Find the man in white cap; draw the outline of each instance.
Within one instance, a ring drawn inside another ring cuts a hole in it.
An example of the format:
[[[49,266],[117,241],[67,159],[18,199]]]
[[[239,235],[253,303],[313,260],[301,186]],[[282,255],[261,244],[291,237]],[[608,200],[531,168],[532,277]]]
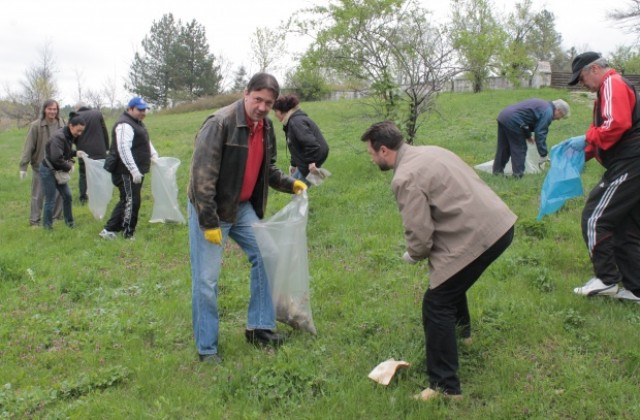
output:
[[[583,286],[574,289],[575,294],[587,296],[607,295],[640,303],[640,108],[635,88],[615,71],[599,53],[586,52],[573,59],[572,74],[569,85],[580,83],[590,91],[598,93],[594,105],[593,120],[586,134],[586,159],[596,158],[606,169],[601,179],[589,194],[582,215],[582,230],[592,263],[595,276]],[[623,284],[625,288],[621,290],[619,283]]]

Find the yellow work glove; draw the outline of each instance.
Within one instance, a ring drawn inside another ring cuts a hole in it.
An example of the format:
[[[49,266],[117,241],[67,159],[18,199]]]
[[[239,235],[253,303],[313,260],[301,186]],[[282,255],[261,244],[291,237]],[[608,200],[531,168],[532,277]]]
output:
[[[206,240],[214,244],[219,245],[221,244],[222,240],[222,233],[220,228],[215,228],[213,229],[208,229],[204,231],[204,236]]]
[[[293,192],[296,194],[300,194],[307,189],[307,185],[302,181],[298,180],[295,180],[293,184]]]

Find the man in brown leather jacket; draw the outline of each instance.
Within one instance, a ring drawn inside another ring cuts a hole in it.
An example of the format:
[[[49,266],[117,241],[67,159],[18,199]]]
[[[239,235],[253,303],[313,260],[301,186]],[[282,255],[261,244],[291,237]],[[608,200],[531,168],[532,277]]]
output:
[[[201,361],[221,363],[218,344],[219,322],[217,301],[218,283],[225,240],[230,236],[245,252],[251,264],[250,285],[250,298],[245,336],[250,343],[280,345],[285,338],[276,332],[275,313],[268,281],[261,255],[251,226],[264,216],[269,186],[282,192],[301,193],[307,185],[286,175],[276,167],[276,146],[273,125],[267,116],[279,94],[279,84],[271,74],[259,73],[252,77],[242,99],[217,111],[206,119],[196,136],[188,189],[189,236],[192,277],[192,302],[193,324],[196,347]]]

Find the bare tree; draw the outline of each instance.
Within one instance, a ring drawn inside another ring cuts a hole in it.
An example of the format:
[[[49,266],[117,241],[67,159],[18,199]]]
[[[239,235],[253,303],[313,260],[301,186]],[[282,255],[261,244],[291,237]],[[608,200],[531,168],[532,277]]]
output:
[[[104,95],[109,106],[109,108],[114,109],[116,104],[117,98],[118,88],[114,78],[107,78],[103,84],[101,93]]]
[[[32,119],[38,118],[43,103],[48,99],[57,96],[58,92],[54,76],[57,71],[55,65],[52,49],[48,41],[39,52],[39,61],[25,71],[25,78],[21,83],[22,91],[20,95],[20,102],[28,105]]]
[[[252,35],[251,46],[254,62],[259,66],[259,71],[263,72],[277,69],[275,65],[285,48],[285,41],[284,36],[280,35],[277,31],[266,27],[258,27]]]
[[[420,115],[430,112],[434,109],[436,99],[439,93],[445,89],[447,84],[460,70],[456,63],[456,57],[446,29],[436,27],[429,23],[428,15],[422,8],[411,8],[403,19],[395,40],[389,39],[388,47],[392,52],[400,87],[404,94],[398,98],[407,104],[407,111],[403,113],[402,127],[406,133],[408,142],[413,143],[420,127]]]
[[[84,101],[83,92],[83,84],[84,80],[83,73],[79,69],[75,69],[74,71],[76,79],[77,93],[76,103],[77,102],[82,102]]]
[[[86,98],[89,105],[94,108],[99,110],[103,107],[104,103],[104,100],[102,96],[101,92],[90,89],[89,89],[86,94]]]
[[[608,18],[610,19],[619,21],[622,27],[630,33],[634,33],[640,36],[640,26],[637,24],[640,23],[640,0],[627,0],[628,4],[627,9],[616,9],[608,14]]]

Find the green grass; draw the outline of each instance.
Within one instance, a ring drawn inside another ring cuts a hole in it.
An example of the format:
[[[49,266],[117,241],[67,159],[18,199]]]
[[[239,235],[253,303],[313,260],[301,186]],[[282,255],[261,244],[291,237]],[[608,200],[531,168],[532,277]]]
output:
[[[640,356],[637,332],[640,322],[640,306],[603,298],[585,299],[574,296],[571,290],[592,275],[579,224],[583,199],[572,200],[562,211],[537,222],[539,192],[545,175],[530,175],[519,181],[480,174],[519,216],[514,243],[469,292],[474,343],[460,352],[460,375],[466,398],[460,402],[417,403],[409,398],[426,386],[421,304],[428,280],[425,265],[408,266],[400,260],[404,247],[401,221],[389,185],[392,173],[381,173],[371,161],[358,137],[375,120],[365,105],[354,101],[303,103],[303,107],[321,127],[332,148],[326,167],[334,174],[323,186],[310,190],[308,237],[313,317],[319,336],[293,331],[290,341],[276,352],[247,346],[243,334],[248,296],[248,263],[237,247],[228,246],[220,285],[222,366],[198,363],[191,332],[190,275],[186,225],[147,224],[153,207],[149,182],[145,185],[136,242],[102,241],[97,235],[104,223],[93,219],[87,207],[73,206],[78,229],[70,230],[59,222],[50,233],[28,227],[30,183],[18,179],[18,162],[26,130],[16,130],[0,133],[0,198],[2,202],[0,264],[0,418],[176,418],[255,419],[261,418],[346,419],[552,418],[556,419],[637,418]],[[416,143],[440,145],[453,150],[472,166],[494,158],[496,136],[495,117],[504,106],[531,97],[568,100],[573,116],[551,125],[549,145],[585,132],[591,116],[591,100],[584,94],[549,89],[443,95],[439,98],[438,111],[424,123]],[[186,188],[193,137],[208,112],[149,116],[146,122],[160,156],[174,156],[183,161],[178,173],[179,199],[186,217]],[[412,363],[386,388],[366,378],[376,364],[391,357]],[[587,163],[583,179],[587,192],[603,172],[596,162]],[[289,195],[271,192],[268,213],[273,214],[288,202]],[[288,167],[280,125],[276,122],[280,168]]]

